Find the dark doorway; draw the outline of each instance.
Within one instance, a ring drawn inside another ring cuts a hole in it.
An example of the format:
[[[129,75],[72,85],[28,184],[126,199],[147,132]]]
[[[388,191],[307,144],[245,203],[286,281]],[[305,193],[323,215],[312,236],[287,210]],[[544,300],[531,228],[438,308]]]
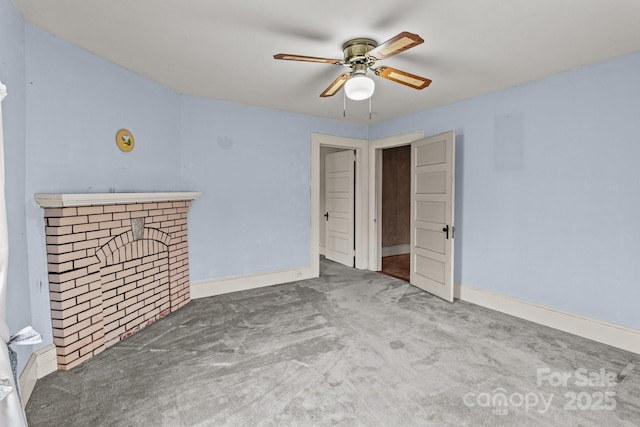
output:
[[[382,267],[382,273],[404,280],[409,281],[410,273],[410,210],[411,170],[410,166],[411,156],[411,145],[382,149]]]

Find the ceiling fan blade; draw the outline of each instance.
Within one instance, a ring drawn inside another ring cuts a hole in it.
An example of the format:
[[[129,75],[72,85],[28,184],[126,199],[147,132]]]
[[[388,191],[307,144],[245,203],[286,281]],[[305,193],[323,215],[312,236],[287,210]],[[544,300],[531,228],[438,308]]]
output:
[[[431,84],[432,80],[396,69],[388,67],[379,67],[375,69],[375,74],[379,76],[387,79],[419,90],[423,89]]]
[[[367,56],[376,60],[381,60],[402,52],[423,43],[424,41],[419,35],[404,31],[387,41],[381,44],[366,54]]]
[[[320,96],[321,97],[329,97],[335,95],[342,87],[350,77],[350,73],[345,73],[341,75],[328,86]]]
[[[335,64],[341,64],[343,60],[337,59],[326,58],[307,56],[288,54],[283,54],[282,53],[274,55],[274,59],[287,60],[299,61],[310,62],[322,63]]]

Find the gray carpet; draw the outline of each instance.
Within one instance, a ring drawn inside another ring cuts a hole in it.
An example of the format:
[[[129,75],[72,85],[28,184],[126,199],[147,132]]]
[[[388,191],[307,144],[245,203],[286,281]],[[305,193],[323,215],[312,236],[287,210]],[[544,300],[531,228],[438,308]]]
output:
[[[389,276],[346,268],[328,261],[321,261],[321,278],[192,301],[185,307],[68,372],[56,372],[39,381],[26,409],[30,426],[296,426],[319,425],[374,426],[452,425],[640,426],[640,356],[456,300],[452,305]]]

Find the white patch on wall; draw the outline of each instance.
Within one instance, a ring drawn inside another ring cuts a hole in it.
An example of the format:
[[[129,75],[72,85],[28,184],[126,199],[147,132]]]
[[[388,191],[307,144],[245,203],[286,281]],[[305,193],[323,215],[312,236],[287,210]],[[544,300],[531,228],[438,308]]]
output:
[[[521,113],[509,113],[507,114],[497,115],[494,120],[494,170],[505,171],[523,170],[523,122]]]

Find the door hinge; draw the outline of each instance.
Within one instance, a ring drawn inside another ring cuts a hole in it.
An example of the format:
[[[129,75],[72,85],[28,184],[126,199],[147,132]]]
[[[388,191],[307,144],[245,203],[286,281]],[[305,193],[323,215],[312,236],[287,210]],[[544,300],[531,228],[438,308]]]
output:
[[[451,231],[451,237],[452,239],[455,238],[455,227],[453,226],[449,227],[449,225],[447,225],[441,230],[446,233],[446,239],[449,239],[449,231]]]

